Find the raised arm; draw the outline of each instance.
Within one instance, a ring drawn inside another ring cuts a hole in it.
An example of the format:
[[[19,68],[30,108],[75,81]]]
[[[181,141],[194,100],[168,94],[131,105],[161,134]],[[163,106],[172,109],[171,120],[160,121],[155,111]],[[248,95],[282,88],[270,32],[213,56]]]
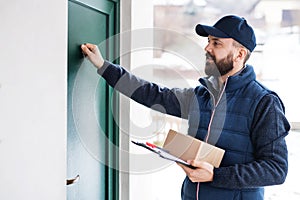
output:
[[[139,103],[144,105],[155,110],[174,116],[183,118],[187,118],[188,114],[189,106],[194,97],[194,88],[185,89],[181,89],[177,88],[170,89],[165,87],[161,87],[156,84],[142,79],[134,75],[126,70],[122,67],[104,60],[97,46],[92,44],[83,44],[81,47],[83,52],[94,65],[98,69],[97,71],[106,81],[109,85],[113,87],[120,92]]]

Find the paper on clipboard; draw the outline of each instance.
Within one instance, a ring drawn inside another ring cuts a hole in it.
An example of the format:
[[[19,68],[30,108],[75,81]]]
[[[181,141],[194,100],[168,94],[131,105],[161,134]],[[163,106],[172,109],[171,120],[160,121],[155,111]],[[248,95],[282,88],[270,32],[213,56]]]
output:
[[[162,148],[155,145],[149,143],[145,143],[133,141],[130,141],[134,144],[145,148],[157,154],[162,158],[182,164],[191,168],[194,169],[196,168],[185,161],[169,153],[168,152],[168,151]]]

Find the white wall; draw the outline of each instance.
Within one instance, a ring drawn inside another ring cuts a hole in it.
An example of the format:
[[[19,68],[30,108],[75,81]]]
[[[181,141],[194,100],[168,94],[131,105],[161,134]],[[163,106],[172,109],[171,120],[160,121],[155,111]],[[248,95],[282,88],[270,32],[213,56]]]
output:
[[[119,130],[119,138],[120,142],[119,144],[120,152],[119,150],[120,155],[119,164],[120,168],[119,179],[119,196],[121,200],[130,200],[130,183],[129,166],[130,168],[129,161],[129,149],[130,141],[129,134],[130,115],[128,109],[130,106],[130,100],[126,97],[124,95],[120,95],[119,116],[120,129]],[[127,52],[127,50],[131,48],[131,34],[125,34],[125,36],[121,33],[128,32],[131,28],[131,4],[132,0],[127,0],[125,1],[120,1],[120,26],[121,24],[120,30],[121,34],[120,53],[121,51],[120,61],[121,65],[129,67],[131,59],[130,54],[126,53],[123,56],[123,52]]]
[[[66,122],[67,50],[67,1],[55,0],[47,0],[43,1],[37,0],[12,0],[0,2],[0,105],[0,199],[7,200],[18,200],[22,199],[39,200],[56,200],[65,199],[66,159]]]
[[[143,43],[143,39],[145,43],[150,43],[154,40],[150,37],[151,33],[144,38],[139,35],[145,28],[153,28],[153,2],[151,1],[132,0],[131,15],[131,23],[132,37],[131,46],[132,50],[130,55],[131,57],[130,70],[137,75],[144,75],[144,76],[152,74],[151,71],[148,71],[150,74],[144,72],[141,74],[137,73],[140,68],[150,63],[153,56],[152,52],[146,49],[141,48]],[[130,162],[130,200],[137,200],[141,199],[146,200],[151,199],[155,199],[154,197],[155,193],[153,194],[152,180],[153,174],[135,174],[133,167],[134,164],[137,164],[135,159],[131,154],[135,152],[130,147],[130,155],[131,155]],[[145,108],[132,101],[131,100],[130,107],[130,128],[129,132],[133,138],[139,134],[134,129],[135,126],[140,127],[142,126],[143,121],[147,121],[148,113],[149,115],[148,109]],[[139,114],[142,113],[143,117]]]

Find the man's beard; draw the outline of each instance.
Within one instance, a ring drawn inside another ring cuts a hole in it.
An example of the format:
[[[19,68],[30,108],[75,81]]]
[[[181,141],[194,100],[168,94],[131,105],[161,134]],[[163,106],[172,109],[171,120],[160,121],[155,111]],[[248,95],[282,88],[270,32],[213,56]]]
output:
[[[232,70],[233,68],[233,55],[234,54],[230,53],[224,58],[218,61],[216,61],[216,58],[208,53],[206,53],[206,60],[205,73],[209,76],[222,76],[226,74]],[[213,62],[210,60],[208,61],[209,57],[210,58],[214,61]]]

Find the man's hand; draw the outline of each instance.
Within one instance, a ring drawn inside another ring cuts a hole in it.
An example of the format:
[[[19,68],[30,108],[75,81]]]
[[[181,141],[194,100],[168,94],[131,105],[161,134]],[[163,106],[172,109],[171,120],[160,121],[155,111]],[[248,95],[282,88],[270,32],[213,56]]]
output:
[[[104,63],[104,60],[97,46],[96,45],[87,43],[88,44],[83,44],[82,43],[81,48],[83,52],[94,65],[94,66],[98,68],[98,69],[102,67]]]
[[[213,171],[214,167],[210,163],[201,161],[191,160],[193,161],[187,161],[189,164],[195,167],[196,167],[196,169],[192,169],[184,165],[177,163],[178,165],[182,167],[186,174],[192,182],[209,182],[213,180],[213,175],[214,175]]]

